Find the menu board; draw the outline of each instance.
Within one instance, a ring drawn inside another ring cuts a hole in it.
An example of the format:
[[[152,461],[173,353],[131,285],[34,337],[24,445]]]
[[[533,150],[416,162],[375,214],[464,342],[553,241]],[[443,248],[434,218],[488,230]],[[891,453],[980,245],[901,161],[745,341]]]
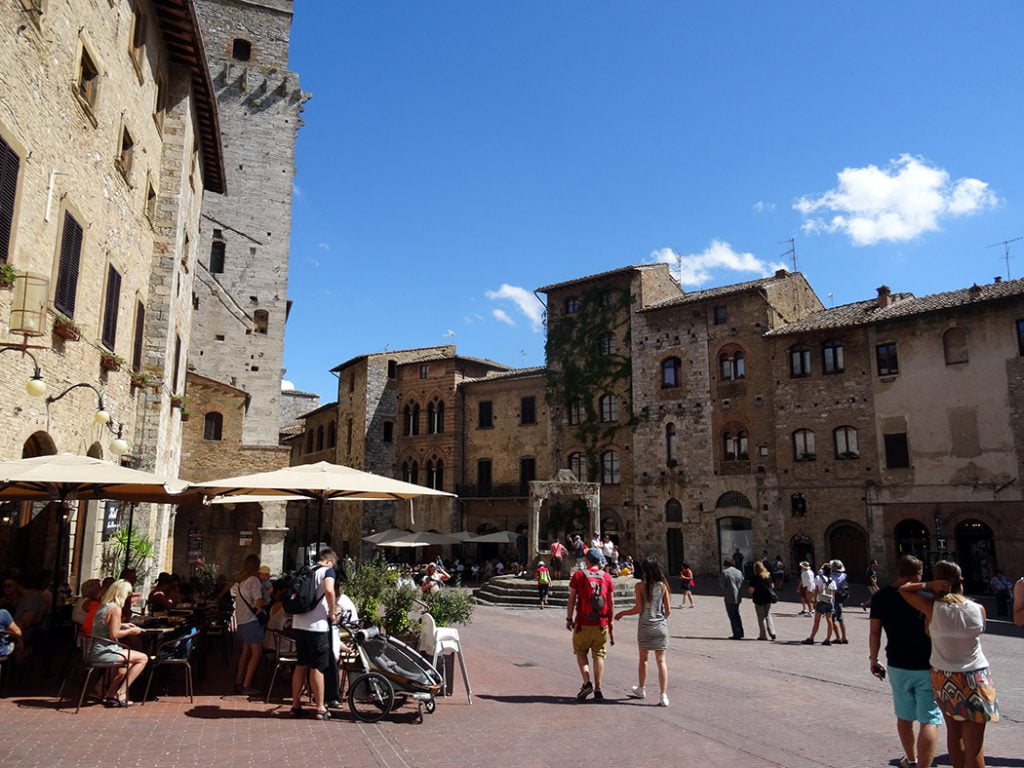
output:
[[[204,536],[202,529],[189,529],[188,533],[187,550],[187,560],[190,564],[202,561]]]

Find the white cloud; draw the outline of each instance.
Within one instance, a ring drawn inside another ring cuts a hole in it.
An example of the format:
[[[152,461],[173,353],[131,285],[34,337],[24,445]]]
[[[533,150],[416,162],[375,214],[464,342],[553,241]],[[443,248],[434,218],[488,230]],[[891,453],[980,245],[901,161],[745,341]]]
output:
[[[294,383],[288,380],[281,379],[281,391],[294,391],[295,389]]]
[[[712,272],[720,270],[753,273],[759,276],[765,276],[785,266],[780,263],[766,263],[749,252],[737,253],[728,242],[713,239],[707,248],[702,252],[690,254],[679,254],[670,248],[662,248],[651,253],[654,261],[670,264],[681,285],[692,286],[701,286],[712,279]]]
[[[294,197],[299,198],[303,197],[304,193],[301,187],[297,184],[293,184],[293,193]]]
[[[484,320],[483,316],[477,313],[472,313],[474,314],[464,316],[464,322],[467,324],[475,324],[480,322]]]
[[[927,232],[939,230],[941,219],[969,215],[998,204],[1000,200],[986,182],[973,178],[962,178],[952,182],[947,170],[929,164],[920,157],[904,154],[882,169],[872,164],[861,168],[846,168],[837,174],[837,186],[818,197],[802,197],[792,206],[806,217],[803,226],[805,232],[841,232],[847,235],[856,246],[872,245],[882,241],[902,242],[912,240]]]
[[[307,257],[303,260],[310,265],[315,268],[319,268],[320,264],[320,261],[316,259]]]
[[[752,208],[755,213],[767,213],[775,210],[776,206],[773,202],[759,200],[753,204]]]
[[[503,309],[494,309],[492,312],[493,317],[500,322],[515,327],[515,322]]]
[[[520,287],[503,283],[497,291],[486,291],[485,296],[492,300],[510,300],[516,307],[528,320],[533,331],[537,332],[541,331],[543,316],[543,306],[537,297],[532,293]],[[494,316],[502,322],[508,322],[512,319],[504,311],[495,310]],[[499,311],[508,319],[503,319],[497,315]]]
[[[456,333],[453,329],[449,329],[441,336],[444,338],[454,339],[456,337]]]
[[[317,246],[319,250],[324,251],[328,251],[330,250],[330,246],[328,243],[324,242],[320,242]]]

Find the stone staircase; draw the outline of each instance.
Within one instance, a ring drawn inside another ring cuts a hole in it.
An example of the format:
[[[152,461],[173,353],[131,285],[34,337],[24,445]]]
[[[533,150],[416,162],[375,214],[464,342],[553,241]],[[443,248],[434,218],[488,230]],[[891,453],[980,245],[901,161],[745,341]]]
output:
[[[511,607],[536,608],[538,603],[536,582],[531,578],[508,576],[494,577],[473,592],[474,599],[478,604]],[[631,576],[626,578],[614,578],[615,588],[614,599],[615,605],[624,608],[632,607],[634,600],[634,586],[636,582]],[[548,598],[548,607],[563,607],[567,604],[569,589],[569,580],[560,580],[551,582]]]

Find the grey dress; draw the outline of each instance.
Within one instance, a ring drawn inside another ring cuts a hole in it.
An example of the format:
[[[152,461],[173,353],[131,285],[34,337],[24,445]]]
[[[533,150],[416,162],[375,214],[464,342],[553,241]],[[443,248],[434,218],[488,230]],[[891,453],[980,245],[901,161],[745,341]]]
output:
[[[664,613],[664,606],[663,597],[664,587],[662,583],[658,582],[653,585],[649,599],[645,601],[639,616],[638,631],[638,645],[641,650],[665,650],[668,646],[668,630],[667,619]]]
[[[91,629],[91,633],[94,638],[93,644],[90,650],[90,659],[95,662],[107,663],[125,660],[125,650],[110,638],[105,616],[109,610],[113,608],[120,610],[120,606],[113,606],[108,603],[99,607],[94,617]]]

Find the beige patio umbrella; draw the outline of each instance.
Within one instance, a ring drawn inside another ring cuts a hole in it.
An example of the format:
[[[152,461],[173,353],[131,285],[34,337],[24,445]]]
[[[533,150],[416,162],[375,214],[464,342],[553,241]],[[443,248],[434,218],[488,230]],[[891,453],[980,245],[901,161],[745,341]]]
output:
[[[398,538],[407,535],[409,532],[403,529],[391,528],[363,537],[363,541],[375,544],[381,544],[390,540]]]
[[[326,462],[318,462],[259,473],[189,485],[189,491],[198,491],[212,497],[236,496],[243,502],[247,496],[266,497],[300,497],[318,502],[317,537],[318,541],[322,527],[323,508],[326,501],[380,500],[412,499],[421,496],[453,497],[453,494]]]
[[[403,548],[422,547],[436,545],[448,545],[460,543],[460,539],[448,535],[431,532],[414,532],[395,538],[389,538],[377,543],[377,546]]]

